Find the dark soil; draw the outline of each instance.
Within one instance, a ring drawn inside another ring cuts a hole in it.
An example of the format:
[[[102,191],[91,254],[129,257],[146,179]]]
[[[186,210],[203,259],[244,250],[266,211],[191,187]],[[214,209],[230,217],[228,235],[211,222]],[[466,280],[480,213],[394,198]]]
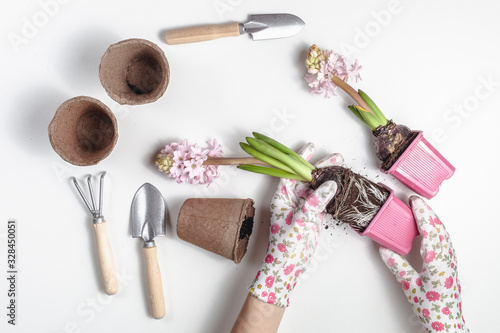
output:
[[[253,216],[247,217],[245,215],[245,218],[240,229],[239,240],[242,240],[246,238],[247,238],[248,240],[251,235],[252,234],[254,221]]]
[[[326,210],[332,217],[341,222],[346,223],[359,232],[363,232],[380,209],[385,202],[389,195],[389,191],[383,187],[357,174],[346,168],[339,166],[334,166],[326,168],[318,169],[313,172],[313,180],[311,183],[311,188],[316,189],[327,180],[334,180],[337,184],[337,193],[327,206]]]

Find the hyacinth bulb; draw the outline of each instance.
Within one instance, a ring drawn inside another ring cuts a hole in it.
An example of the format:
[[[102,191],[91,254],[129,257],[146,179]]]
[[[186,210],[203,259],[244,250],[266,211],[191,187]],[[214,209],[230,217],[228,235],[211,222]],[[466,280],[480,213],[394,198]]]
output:
[[[376,138],[375,137],[374,147],[376,154],[377,158],[382,161],[386,161],[392,154],[396,152],[397,148],[410,137],[412,133],[411,129],[404,125],[399,125],[389,120],[386,126],[380,126],[372,132]]]

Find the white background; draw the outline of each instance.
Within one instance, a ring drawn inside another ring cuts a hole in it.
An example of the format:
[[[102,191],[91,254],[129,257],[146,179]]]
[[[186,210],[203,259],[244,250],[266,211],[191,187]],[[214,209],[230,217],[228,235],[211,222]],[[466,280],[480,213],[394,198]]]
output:
[[[307,140],[316,143],[319,157],[331,152],[341,152],[353,170],[392,187],[399,198],[406,201],[412,192],[381,172],[371,147],[373,140],[370,131],[352,116],[345,106],[351,101],[343,95],[329,100],[310,94],[304,81],[303,60],[311,43],[341,52],[361,62],[363,81],[356,84],[373,98],[389,118],[423,132],[458,170],[430,203],[446,225],[458,254],[465,320],[473,332],[494,332],[500,307],[496,290],[500,273],[498,235],[498,140],[500,76],[498,1],[449,1],[280,1],[215,0],[203,1],[29,1],[4,1],[0,10],[0,125],[1,164],[0,181],[0,332],[227,332],[231,328],[266,250],[269,204],[278,180],[229,168],[209,187],[177,184],[156,171],[150,160],[164,144],[185,138],[201,144],[214,137],[223,144],[226,155],[243,156],[237,144],[253,131],[262,131],[298,150]],[[337,227],[324,232],[318,258],[294,293],[279,332],[423,332],[400,287],[378,256],[378,246],[368,238],[361,238],[351,230]],[[250,197],[256,201],[257,214],[254,232],[246,255],[239,265],[179,240],[174,232],[180,204],[189,197]],[[165,94],[157,103],[132,107],[119,105],[107,96],[97,77],[100,58],[110,44],[133,37],[146,38],[162,47],[171,66],[171,81]],[[119,121],[119,142],[110,156],[95,167],[77,167],[64,162],[50,147],[46,128],[60,103],[79,94],[98,98],[112,109]],[[147,181],[161,190],[169,209],[167,237],[156,239],[168,313],[163,320],[153,320],[148,313],[140,240],[131,238],[129,211],[134,192]],[[303,32],[292,38],[254,43],[248,36],[187,45],[168,46],[159,37],[163,29],[191,25],[245,20],[252,13],[290,12],[307,22]],[[69,179],[98,173],[106,169],[104,208],[117,268],[122,278],[119,294],[109,297],[103,294],[98,274],[91,219]],[[6,226],[9,217],[18,220],[18,270],[17,327],[7,326]],[[40,25],[27,34],[26,22]],[[418,266],[418,252],[409,255]]]

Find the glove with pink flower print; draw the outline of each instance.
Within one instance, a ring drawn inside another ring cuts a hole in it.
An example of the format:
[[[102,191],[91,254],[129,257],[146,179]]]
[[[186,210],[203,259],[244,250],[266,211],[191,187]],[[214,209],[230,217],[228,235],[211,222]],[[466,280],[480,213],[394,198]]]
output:
[[[335,194],[337,189],[336,183],[332,181],[326,182],[314,191],[309,188],[309,183],[285,179],[281,179],[272,200],[269,242],[266,256],[249,290],[252,295],[262,301],[282,307],[287,307],[289,303],[289,295],[293,290],[301,273],[305,271],[316,248],[321,233],[325,207]],[[316,167],[324,167],[343,164],[343,157],[339,154],[333,154],[316,163]],[[299,154],[307,160],[314,154],[314,144],[308,143]]]
[[[465,326],[462,311],[461,290],[457,268],[457,261],[450,237],[441,221],[424,200],[416,196],[411,196],[410,202],[422,239],[420,251],[423,261],[422,271],[418,273],[408,262],[405,258],[386,248],[380,248],[380,254],[383,260],[401,285],[416,315],[420,318],[427,332],[470,332]]]

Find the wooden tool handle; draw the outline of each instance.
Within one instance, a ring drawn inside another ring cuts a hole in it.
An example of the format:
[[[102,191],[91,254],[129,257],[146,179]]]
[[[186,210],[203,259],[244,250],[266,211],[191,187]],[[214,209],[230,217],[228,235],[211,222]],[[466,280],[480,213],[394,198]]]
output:
[[[102,222],[93,224],[95,230],[97,251],[98,259],[100,268],[100,272],[104,287],[105,293],[109,295],[113,295],[117,293],[118,289],[118,285],[112,250],[108,237],[106,226],[106,222]]]
[[[233,21],[233,23],[214,25],[207,25],[170,30],[165,33],[164,38],[166,43],[171,45],[207,41],[224,37],[232,37],[240,35],[239,23]]]
[[[143,248],[145,258],[146,274],[147,283],[149,300],[151,312],[152,316],[156,319],[160,319],[164,317],[165,313],[164,295],[160,270],[158,265],[157,254],[157,250],[156,246],[147,248]]]

